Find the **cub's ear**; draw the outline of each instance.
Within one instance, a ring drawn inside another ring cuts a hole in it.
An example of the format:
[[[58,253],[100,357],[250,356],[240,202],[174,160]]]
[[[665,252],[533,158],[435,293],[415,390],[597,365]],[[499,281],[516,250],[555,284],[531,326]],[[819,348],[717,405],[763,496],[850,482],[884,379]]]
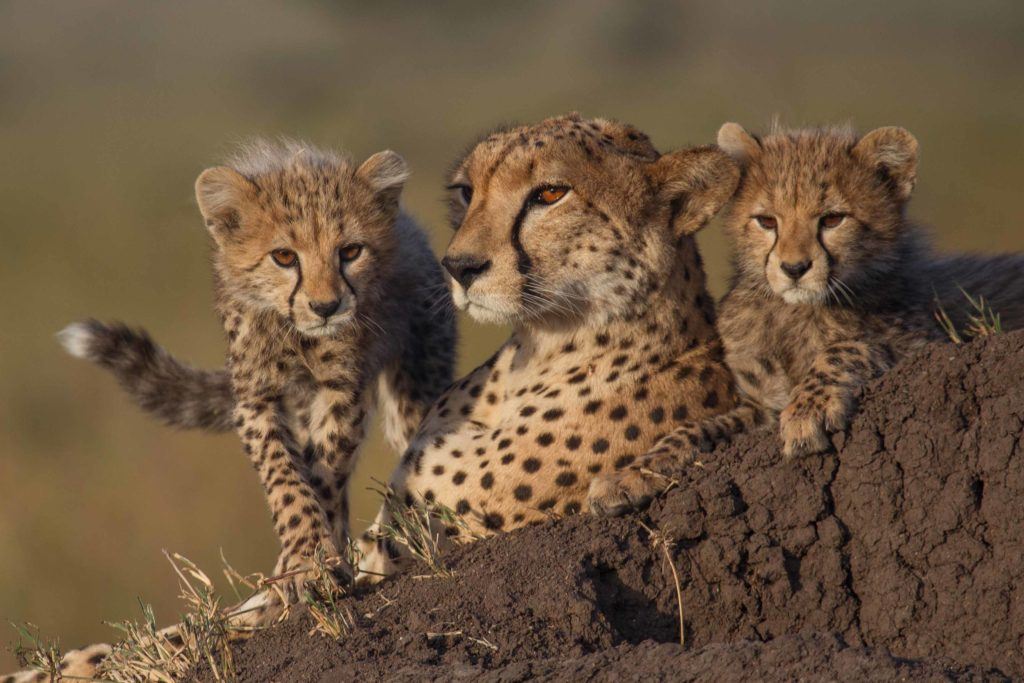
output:
[[[397,207],[398,200],[404,185],[410,174],[408,167],[402,156],[392,150],[386,150],[372,155],[359,166],[355,174],[367,183],[371,189],[379,198],[384,205]]]
[[[233,169],[224,166],[208,168],[200,174],[195,183],[195,192],[200,211],[210,232],[218,243],[232,236],[239,228],[243,207],[254,199],[256,188],[251,181]]]
[[[660,199],[670,204],[673,235],[677,237],[694,233],[703,227],[731,198],[739,182],[740,170],[736,163],[726,154],[715,146],[708,146],[680,150],[663,155],[651,165],[652,177],[658,186]]]
[[[908,200],[916,183],[918,143],[915,137],[906,129],[898,127],[882,127],[869,132],[860,139],[852,150],[853,155],[885,175],[892,182],[899,200]]]
[[[717,144],[728,155],[741,164],[745,163],[761,151],[761,146],[757,139],[746,131],[741,125],[731,122],[727,122],[720,127],[717,136]]]

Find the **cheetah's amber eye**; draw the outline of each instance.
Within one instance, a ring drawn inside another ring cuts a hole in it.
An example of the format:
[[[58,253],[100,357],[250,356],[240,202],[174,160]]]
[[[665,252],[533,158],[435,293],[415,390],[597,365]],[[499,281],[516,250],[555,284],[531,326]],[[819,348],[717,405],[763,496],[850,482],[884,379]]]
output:
[[[293,251],[289,249],[275,249],[270,254],[275,263],[282,268],[291,268],[297,263],[297,254]]]
[[[569,187],[547,186],[539,189],[535,192],[532,199],[535,203],[543,205],[551,205],[562,199],[569,191]]]
[[[830,229],[838,227],[846,218],[846,214],[836,213],[829,213],[820,217],[819,224],[821,228]]]
[[[754,216],[755,220],[761,228],[770,231],[775,231],[778,226],[778,222],[776,218],[769,216],[765,216]]]
[[[360,244],[353,244],[342,247],[339,251],[340,258],[343,263],[351,262],[357,259],[361,254],[363,250],[363,246]]]

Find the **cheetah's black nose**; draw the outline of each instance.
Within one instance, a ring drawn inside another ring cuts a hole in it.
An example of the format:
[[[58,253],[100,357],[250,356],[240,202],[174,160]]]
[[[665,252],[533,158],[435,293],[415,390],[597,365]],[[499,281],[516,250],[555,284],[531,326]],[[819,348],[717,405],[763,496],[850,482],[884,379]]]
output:
[[[784,262],[780,264],[781,269],[794,281],[798,281],[812,266],[812,262],[807,260],[795,263],[788,263]]]
[[[454,279],[460,283],[464,289],[468,289],[474,280],[487,271],[491,265],[491,261],[472,255],[461,255],[453,257],[447,256],[443,258],[441,263]]]
[[[340,304],[340,300],[336,299],[331,301],[321,302],[310,301],[309,306],[316,314],[325,319],[329,317],[338,310]]]

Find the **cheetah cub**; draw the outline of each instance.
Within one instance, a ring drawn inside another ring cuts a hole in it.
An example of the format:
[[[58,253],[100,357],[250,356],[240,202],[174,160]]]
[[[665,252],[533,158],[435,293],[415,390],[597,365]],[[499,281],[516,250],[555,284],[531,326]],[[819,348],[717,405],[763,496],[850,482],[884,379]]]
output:
[[[104,325],[93,321],[71,325],[62,335],[68,350],[111,370],[142,406],[173,425],[222,429],[235,427],[265,489],[282,549],[275,574],[303,569],[318,546],[332,557],[341,557],[348,545],[347,483],[375,400],[382,406],[389,438],[400,451],[430,405],[451,381],[455,338],[443,276],[423,232],[399,208],[399,197],[408,169],[395,152],[378,152],[357,167],[341,155],[288,141],[278,144],[256,142],[226,165],[205,170],[195,183],[198,205],[212,237],[216,303],[229,343],[226,371],[201,371],[182,365],[147,337],[120,325]],[[294,589],[304,577],[297,571]]]
[[[683,429],[654,451],[689,461],[697,450],[758,424],[778,422],[786,458],[825,450],[831,445],[829,434],[846,428],[861,388],[915,348],[946,337],[933,316],[938,303],[961,328],[968,314],[964,292],[986,298],[1008,329],[1024,326],[1024,255],[977,256],[936,256],[930,251],[923,232],[906,219],[905,210],[916,181],[918,143],[908,131],[896,127],[880,128],[858,138],[851,130],[838,128],[777,131],[759,139],[735,123],[726,123],[718,133],[718,145],[742,165],[744,174],[727,216],[726,228],[735,254],[732,286],[719,305],[718,327],[743,401],[734,411]]]
[[[638,130],[620,123],[571,115],[494,133],[479,143],[457,165],[451,180],[453,238],[442,261],[451,278],[455,303],[477,320],[512,325],[512,337],[483,365],[453,385],[429,412],[389,483],[394,497],[361,540],[365,569],[372,577],[392,573],[409,552],[385,532],[394,526],[396,506],[443,505],[461,515],[461,526],[436,518],[432,531],[444,542],[493,534],[560,515],[616,503],[618,490],[590,489],[596,476],[625,467],[680,422],[732,408],[734,396],[693,236],[730,197],[740,174],[732,160],[712,146],[660,154]]]

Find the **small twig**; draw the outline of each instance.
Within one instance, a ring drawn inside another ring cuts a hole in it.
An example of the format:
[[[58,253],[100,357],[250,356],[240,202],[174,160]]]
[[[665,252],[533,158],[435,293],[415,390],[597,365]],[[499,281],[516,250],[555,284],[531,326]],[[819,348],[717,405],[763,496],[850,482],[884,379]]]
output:
[[[659,531],[653,530],[642,522],[638,522],[648,533],[652,542],[652,547],[656,548],[660,547],[671,571],[673,576],[677,600],[680,638],[680,645],[685,647],[685,627],[683,601],[681,586],[681,582],[670,553],[670,547],[674,547],[675,544],[671,542]]]

